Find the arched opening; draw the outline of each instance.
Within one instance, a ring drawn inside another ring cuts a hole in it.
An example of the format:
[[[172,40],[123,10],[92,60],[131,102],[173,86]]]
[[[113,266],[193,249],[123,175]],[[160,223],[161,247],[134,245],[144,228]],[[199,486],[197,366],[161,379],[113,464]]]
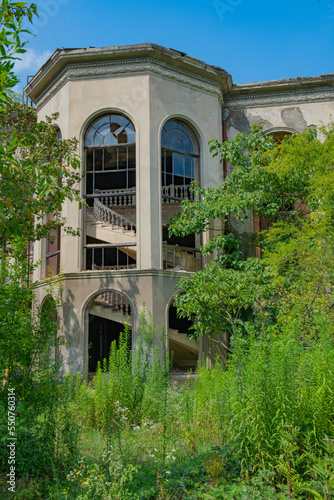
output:
[[[276,130],[268,131],[267,135],[273,137],[274,140],[276,144],[279,144],[285,139],[292,135],[293,132],[290,130],[286,130],[274,129]]]
[[[200,164],[200,151],[199,142],[196,134],[188,124],[178,119],[171,119],[164,124],[161,136],[161,175],[162,197],[162,227],[163,249],[163,269],[183,269],[189,271],[196,271],[201,267],[199,250],[200,242],[199,236],[193,234],[183,237],[169,236],[168,231],[170,218],[181,211],[181,201],[187,198],[193,200],[193,194],[190,189],[192,181],[199,180]]]
[[[55,125],[56,132],[57,136],[57,139],[60,141],[62,141],[62,133],[60,127],[57,125]]]
[[[98,362],[102,363],[104,359],[109,359],[110,345],[115,339],[117,343],[121,333],[124,329],[127,323],[131,330],[132,324],[131,307],[127,300],[122,294],[112,290],[103,292],[92,299],[87,308],[88,316],[88,368],[89,372],[95,372],[97,367]],[[129,340],[129,350],[131,350],[131,334]]]
[[[193,334],[193,330],[191,329],[192,321],[185,318],[178,317],[176,308],[172,302],[168,310],[168,321],[169,327],[168,331],[169,353],[170,359],[172,359],[172,368],[175,370],[194,370],[197,365],[199,357],[200,343],[198,340],[189,337],[190,334]]]
[[[135,157],[136,137],[134,126],[129,118],[121,114],[110,113],[99,117],[91,123],[86,132],[84,141],[85,145],[85,171],[84,196],[88,206],[85,210],[84,239],[84,266],[85,270],[116,269],[136,268],[136,161]]]

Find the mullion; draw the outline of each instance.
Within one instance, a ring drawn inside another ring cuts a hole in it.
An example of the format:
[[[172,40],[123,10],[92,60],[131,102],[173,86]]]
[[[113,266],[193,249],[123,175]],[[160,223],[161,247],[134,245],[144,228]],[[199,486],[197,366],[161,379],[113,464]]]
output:
[[[92,188],[92,192],[95,193],[95,148],[93,151],[93,179]]]
[[[129,175],[128,158],[128,147],[126,147],[126,173],[127,171],[126,176],[126,187],[128,190],[129,182]]]

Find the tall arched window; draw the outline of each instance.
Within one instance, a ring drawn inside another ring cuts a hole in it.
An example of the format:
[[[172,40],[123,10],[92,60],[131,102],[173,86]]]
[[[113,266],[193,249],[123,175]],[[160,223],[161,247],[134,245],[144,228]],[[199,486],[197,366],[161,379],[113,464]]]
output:
[[[136,175],[135,146],[136,136],[134,126],[128,118],[121,114],[110,113],[99,117],[88,128],[85,135],[85,166],[86,170],[84,194],[88,207],[85,207],[85,222],[83,234],[83,244],[84,250],[83,265],[86,270],[117,269],[132,268],[136,266]]]
[[[199,143],[196,135],[189,125],[178,119],[171,119],[165,123],[162,131],[161,144],[162,206],[162,212],[163,266],[165,270],[180,269],[194,271],[200,268],[201,262],[198,247],[200,243],[200,237],[193,234],[182,237],[170,236],[168,231],[170,218],[182,210],[181,201],[186,198],[193,199],[193,195],[190,191],[191,182],[199,178],[199,172],[200,152]]]
[[[86,178],[86,194],[89,205],[93,204],[89,200],[90,196],[101,190],[125,190],[135,188],[136,179],[135,166],[135,146],[136,136],[134,126],[128,118],[119,114],[109,114],[98,118],[90,125],[85,135],[85,156]]]
[[[189,187],[192,181],[199,178],[199,164],[200,152],[198,140],[195,133],[187,124],[180,120],[173,119],[166,122],[163,128],[161,140],[162,150],[162,166],[161,164],[162,178],[163,198],[167,201],[169,197],[183,198],[190,197]]]

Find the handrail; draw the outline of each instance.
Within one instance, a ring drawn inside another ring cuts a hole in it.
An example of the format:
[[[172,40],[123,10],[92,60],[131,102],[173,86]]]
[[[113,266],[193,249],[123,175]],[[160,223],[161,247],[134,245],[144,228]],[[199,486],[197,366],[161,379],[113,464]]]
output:
[[[94,200],[94,217],[115,227],[123,227],[123,229],[136,231],[136,225],[129,219],[124,216],[113,210],[108,206],[104,205],[101,201],[96,198]]]
[[[96,303],[102,302],[102,303],[106,304],[115,311],[119,311],[126,315],[131,316],[131,306],[123,295],[113,291],[106,291],[97,296],[94,301]]]
[[[180,246],[177,244],[172,245],[165,242],[163,242],[163,247],[171,248],[175,248],[175,249],[183,251],[196,252],[200,252],[200,250],[199,248],[195,248],[191,247]]]
[[[186,247],[175,245],[163,244],[163,268],[167,270],[183,270],[193,272],[200,270],[202,266],[202,262],[200,250],[195,248]]]
[[[96,248],[115,248],[126,247],[137,246],[137,242],[127,242],[125,243],[118,243],[110,244],[106,243],[98,244],[87,244],[83,245],[83,248],[89,248],[87,249]]]
[[[193,200],[193,194],[190,190],[191,186],[189,185],[174,185],[172,184],[168,186],[162,186],[161,190],[161,194],[163,203],[170,203],[179,201],[180,202],[187,198]]]

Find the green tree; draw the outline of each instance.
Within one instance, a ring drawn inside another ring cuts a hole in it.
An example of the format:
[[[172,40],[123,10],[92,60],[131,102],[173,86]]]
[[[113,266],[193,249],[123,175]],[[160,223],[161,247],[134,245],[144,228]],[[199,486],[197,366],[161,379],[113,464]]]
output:
[[[56,226],[65,225],[65,220],[61,218],[60,213],[65,199],[81,203],[78,187],[81,178],[79,167],[81,162],[75,153],[77,146],[77,139],[57,140],[57,130],[53,123],[57,116],[56,114],[44,121],[38,122],[35,109],[14,101],[7,102],[0,112],[0,121],[2,125],[0,132],[0,240],[2,244],[14,237],[24,237],[28,240],[37,240],[48,235]],[[49,214],[54,214],[53,221],[44,217]]]
[[[297,326],[305,332],[306,323],[310,325],[307,329],[308,334],[316,329],[314,321],[317,314],[332,314],[333,254],[332,236],[333,228],[333,198],[334,124],[320,128],[321,140],[314,128],[305,130],[302,134],[296,134],[277,145],[265,134],[260,126],[255,125],[249,135],[240,134],[233,140],[221,144],[217,141],[211,141],[210,148],[213,155],[229,162],[234,167],[231,173],[218,187],[210,189],[194,187],[196,201],[184,200],[183,211],[171,221],[170,233],[182,236],[191,233],[199,234],[210,229],[215,218],[224,220],[224,232],[214,236],[202,249],[202,253],[212,258],[207,268],[180,281],[180,293],[176,299],[179,315],[193,318],[196,335],[216,334],[220,331],[234,333],[238,330],[245,330],[251,324],[261,331],[268,325],[279,325],[289,317],[304,318]],[[252,216],[260,217],[267,228],[259,234],[251,233],[246,239],[241,236],[243,224]],[[256,245],[261,248],[261,259],[256,259],[252,254]]]
[[[44,237],[52,237],[52,231],[60,226],[75,235],[76,231],[66,227],[66,222],[61,216],[62,205],[67,200],[82,203],[77,186],[81,178],[79,171],[80,161],[76,154],[77,144],[76,139],[58,141],[56,128],[54,124],[57,114],[38,122],[35,109],[15,100],[11,90],[18,80],[14,73],[14,62],[25,50],[25,42],[21,40],[20,35],[29,32],[22,27],[26,21],[31,21],[33,16],[37,14],[36,5],[2,0],[0,15],[0,241],[1,248],[0,257],[1,302],[0,315],[0,368],[3,376],[10,377],[14,366],[19,365],[25,374],[31,378],[33,368],[37,375],[36,364],[48,358],[57,326],[54,315],[45,315],[38,307],[32,310],[34,299],[34,287],[30,282],[32,268],[27,251],[29,242],[38,240]]]
[[[11,238],[21,236],[31,240],[36,240],[47,235],[55,226],[64,225],[64,221],[59,216],[63,202],[67,200],[82,202],[76,187],[80,179],[78,171],[80,163],[76,154],[77,140],[58,141],[56,131],[53,122],[58,115],[54,115],[43,122],[37,122],[36,110],[14,100],[11,90],[19,80],[14,73],[14,63],[25,50],[26,42],[21,40],[20,35],[30,33],[23,26],[26,21],[30,21],[37,13],[35,4],[28,5],[24,2],[12,2],[8,0],[2,0],[0,14],[0,238],[2,246]],[[47,214],[54,214],[56,220],[44,222]]]
[[[33,16],[37,14],[36,5],[32,3],[29,5],[25,2],[13,2],[9,0],[1,0],[0,19],[0,106],[3,106],[8,97],[8,92],[20,81],[13,71],[15,60],[20,58],[20,54],[25,52],[26,41],[22,41],[20,35],[31,33],[23,27],[25,20],[32,21]]]

